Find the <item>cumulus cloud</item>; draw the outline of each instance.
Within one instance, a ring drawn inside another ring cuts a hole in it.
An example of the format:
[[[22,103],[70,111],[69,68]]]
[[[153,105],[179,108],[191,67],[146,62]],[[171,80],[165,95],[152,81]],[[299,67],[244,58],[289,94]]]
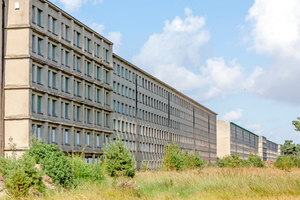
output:
[[[237,110],[233,110],[227,113],[223,116],[222,115],[222,120],[233,122],[236,122],[240,120],[243,116],[243,110],[241,109],[235,109]]]
[[[256,0],[252,7],[249,10],[246,20],[249,24],[250,34],[247,36],[252,40],[252,44],[250,48],[260,54],[266,54],[271,56],[272,64],[269,68],[257,68],[249,78],[245,81],[245,87],[251,92],[263,97],[298,106],[300,105],[300,94],[299,90],[300,80],[300,26],[300,0],[290,0],[286,1],[278,0]]]
[[[63,5],[65,10],[68,12],[75,12],[79,11],[81,7],[85,4],[90,4],[95,5],[103,2],[103,0],[53,0],[53,2],[59,1],[57,2],[59,2]]]
[[[167,20],[164,27],[162,33],[155,33],[149,37],[149,38],[141,48],[139,53],[132,58],[133,62],[138,66],[150,73],[179,90],[183,90],[186,92],[191,92],[191,96],[197,100],[204,100],[225,95],[229,91],[236,89],[237,84],[236,83],[241,80],[242,73],[238,64],[234,61],[226,65],[224,58],[211,58],[206,61],[206,66],[201,66],[200,62],[204,51],[208,49],[210,38],[210,33],[205,27],[205,17],[194,16],[191,9],[186,8],[184,9],[186,17],[183,19],[177,16],[171,22]]]
[[[93,23],[90,26],[91,28],[108,39],[114,43],[113,48],[113,52],[117,54],[119,54],[121,50],[123,45],[122,40],[122,34],[119,32],[109,32],[109,33],[105,35],[104,33],[105,27],[103,24]]]

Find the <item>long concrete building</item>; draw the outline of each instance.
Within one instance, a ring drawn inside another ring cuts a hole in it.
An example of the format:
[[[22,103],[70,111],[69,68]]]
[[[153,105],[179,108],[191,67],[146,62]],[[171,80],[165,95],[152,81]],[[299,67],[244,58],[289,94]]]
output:
[[[281,155],[281,148],[280,150],[281,145],[268,140],[263,136],[259,136],[252,132],[232,122],[217,120],[217,157],[221,158],[225,156],[232,155],[230,154],[240,155],[240,158],[245,159],[249,158],[250,152],[258,155],[265,161],[269,160],[274,161],[276,160],[277,156]]]
[[[119,135],[137,158],[139,166],[143,162],[147,162],[149,168],[160,166],[162,162],[162,156],[164,145],[174,141],[184,150],[195,151],[207,161],[215,163],[217,155],[216,113],[207,108],[117,55],[113,54],[113,43],[53,4],[45,0],[5,0],[2,18],[3,27],[1,48],[3,77],[1,90],[3,93],[1,101],[3,110],[1,130],[2,141],[1,146],[2,153],[10,153],[9,139],[12,138],[18,152],[29,148],[34,135],[45,143],[56,143],[63,152],[79,152],[85,148],[85,158],[88,163],[100,157],[103,153],[103,147],[108,144],[109,140],[115,140]]]

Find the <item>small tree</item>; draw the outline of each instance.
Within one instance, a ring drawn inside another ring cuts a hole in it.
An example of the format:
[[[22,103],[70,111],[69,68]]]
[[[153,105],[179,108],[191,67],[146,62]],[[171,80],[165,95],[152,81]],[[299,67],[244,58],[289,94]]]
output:
[[[177,143],[170,143],[172,144],[165,145],[165,148],[163,160],[162,167],[167,170],[183,170],[184,166],[184,161],[181,149],[175,144]]]
[[[123,176],[134,177],[135,175],[136,170],[135,165],[135,160],[129,149],[125,147],[124,141],[123,143],[121,139],[122,138],[118,138],[114,144],[111,140],[108,146],[104,148],[104,158],[106,167],[105,169],[108,174],[109,175],[113,177],[114,176]]]
[[[284,154],[285,155],[294,155],[296,152],[296,145],[291,143],[294,141],[292,140],[286,140],[284,144],[281,148],[281,150]]]
[[[203,159],[201,159],[197,153],[190,153],[190,155],[186,149],[183,153],[184,164],[184,168],[187,169],[191,169],[200,168],[204,166],[205,162]]]
[[[297,118],[298,120],[292,122],[292,123],[295,127],[296,132],[297,131],[300,131],[300,117]]]

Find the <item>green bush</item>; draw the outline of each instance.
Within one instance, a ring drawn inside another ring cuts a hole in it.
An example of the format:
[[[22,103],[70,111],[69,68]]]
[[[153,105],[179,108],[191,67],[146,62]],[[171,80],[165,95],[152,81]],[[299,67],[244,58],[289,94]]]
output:
[[[256,155],[251,152],[248,158],[248,160],[251,164],[252,166],[257,167],[265,167],[265,166],[264,162],[263,162],[261,157],[257,155]]]
[[[275,167],[283,170],[290,170],[291,168],[300,167],[300,158],[294,155],[286,155],[282,156],[278,156],[274,164]]]
[[[68,187],[74,186],[74,179],[75,177],[73,172],[72,169],[70,158],[69,158],[61,151],[60,150],[57,145],[51,144],[43,144],[43,143],[39,141],[34,141],[30,149],[28,151],[29,155],[33,157],[38,164],[41,164],[42,167],[45,171],[48,176],[51,177],[54,183],[61,186],[65,188],[70,188]]]
[[[183,170],[184,168],[184,161],[181,149],[175,144],[177,143],[170,143],[172,144],[165,145],[164,155],[163,160],[162,167],[167,170]]]
[[[135,160],[129,149],[125,147],[124,141],[123,143],[121,139],[122,138],[118,138],[114,144],[111,140],[108,146],[104,148],[104,152],[105,168],[106,171],[109,176],[123,176],[134,177],[135,175],[136,170],[135,165]]]
[[[239,167],[263,167],[265,166],[264,163],[260,157],[256,155],[251,152],[248,158],[249,159],[241,159],[239,155],[232,154],[230,157],[229,155],[222,158],[217,158],[217,166],[220,167],[230,167],[234,168]]]
[[[104,179],[103,173],[101,168],[99,165],[93,164],[89,164],[85,163],[82,157],[82,155],[73,155],[71,161],[71,165],[76,177],[79,181],[100,181]]]
[[[183,153],[184,164],[184,168],[186,169],[190,169],[201,168],[205,165],[205,161],[199,157],[200,156],[196,153],[191,153],[190,155],[186,149]]]
[[[35,167],[36,163],[34,159],[27,154],[29,153],[24,153],[20,158],[16,159],[1,158],[0,163],[1,168],[1,172],[5,178],[5,185],[4,185],[7,190],[9,194],[15,197],[20,197],[28,195],[28,193],[35,194],[43,194],[45,190],[45,187],[42,181],[42,177],[45,173],[41,170],[37,170]]]
[[[141,167],[143,172],[146,172],[147,170],[147,162],[143,162]]]

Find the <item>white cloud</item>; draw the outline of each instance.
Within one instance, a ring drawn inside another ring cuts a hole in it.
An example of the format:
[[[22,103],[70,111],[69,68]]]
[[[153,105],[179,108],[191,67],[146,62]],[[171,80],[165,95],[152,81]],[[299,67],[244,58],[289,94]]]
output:
[[[237,122],[239,120],[243,117],[243,110],[241,109],[235,109],[237,110],[233,110],[227,113],[223,116],[222,115],[222,120],[233,122]]]
[[[253,48],[260,53],[277,54],[288,57],[293,56],[300,59],[300,0],[289,0],[285,1],[279,0],[256,0],[253,6],[249,10],[249,14],[246,19],[248,21],[252,24],[252,28],[251,35],[253,36],[254,44]]]
[[[122,40],[122,34],[119,32],[110,32],[106,35],[104,35],[105,26],[103,24],[93,23],[90,26],[92,29],[105,37],[114,43],[113,48],[113,52],[117,54],[119,54],[121,50],[123,45]]]
[[[95,5],[103,2],[103,0],[51,0],[54,2],[58,1],[59,2],[63,5],[65,10],[68,12],[75,12],[79,11],[81,7],[85,4],[90,4]]]
[[[113,48],[113,52],[117,54],[119,54],[121,50],[123,45],[122,40],[122,34],[119,32],[109,32],[105,37],[107,38],[114,43]]]
[[[249,27],[250,31],[249,37],[253,43],[252,44],[250,49],[255,50],[257,53],[270,55],[272,59],[272,66],[266,69],[261,68],[257,68],[251,76],[245,81],[245,89],[262,97],[298,106],[300,105],[300,95],[298,86],[300,85],[300,31],[300,0],[289,0],[285,1],[279,0],[256,0],[252,7],[250,8],[246,21],[250,23]]]
[[[142,46],[139,53],[132,58],[134,63],[151,74],[169,84],[179,90],[189,91],[193,93],[192,97],[198,100],[203,100],[226,95],[228,91],[236,89],[237,85],[236,82],[240,81],[242,77],[240,67],[234,60],[227,66],[223,58],[217,58],[207,59],[205,68],[199,64],[201,61],[203,52],[207,49],[210,39],[210,32],[205,29],[205,19],[206,18],[192,15],[192,10],[188,8],[185,8],[185,20],[177,16],[171,21],[165,21],[165,25],[162,33],[155,33],[149,37],[148,41]]]

